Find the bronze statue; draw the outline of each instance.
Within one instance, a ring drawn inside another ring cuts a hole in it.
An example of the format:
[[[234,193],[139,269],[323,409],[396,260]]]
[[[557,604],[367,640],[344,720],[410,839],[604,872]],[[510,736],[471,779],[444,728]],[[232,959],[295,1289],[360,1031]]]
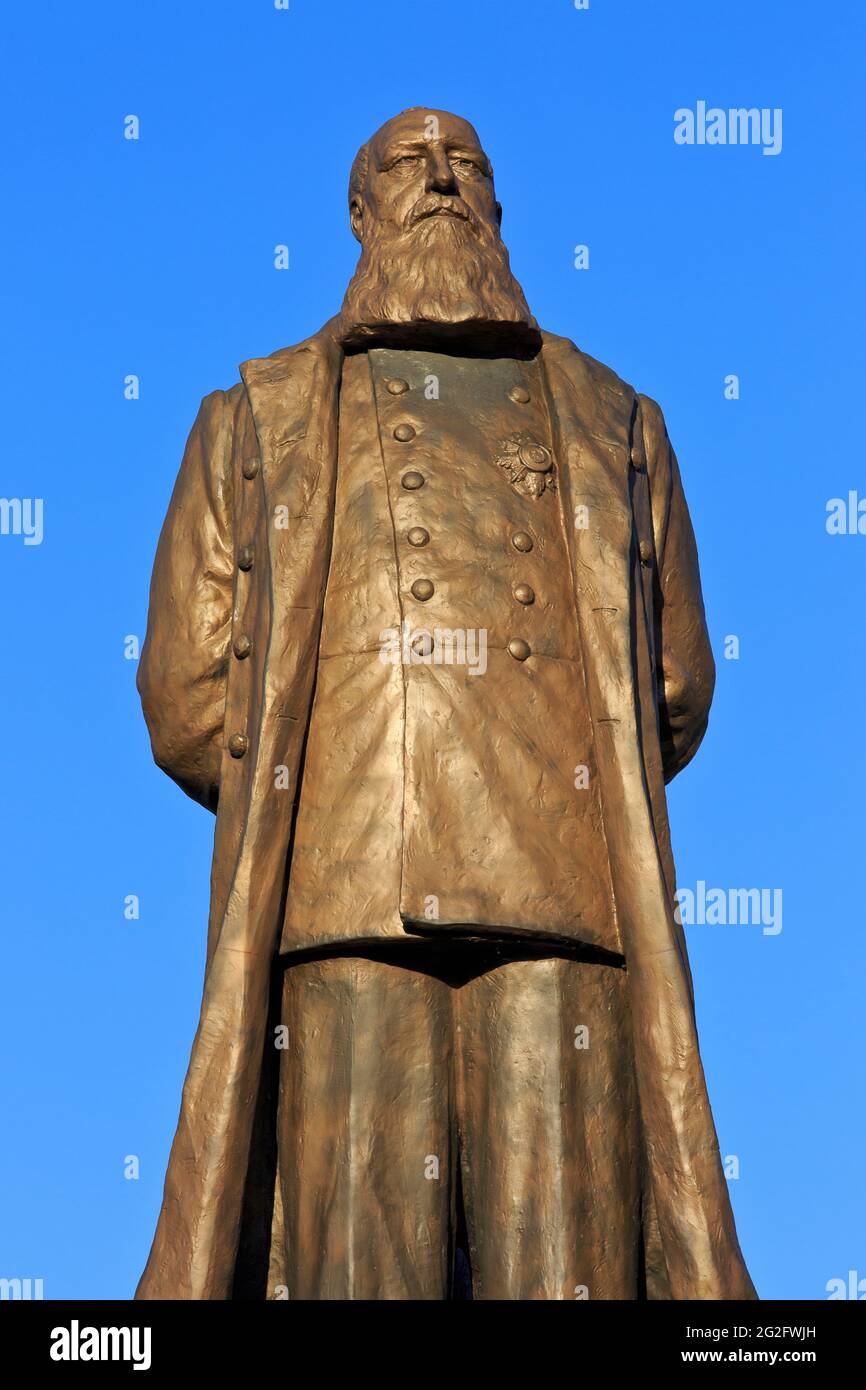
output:
[[[357,154],[350,176],[350,218],[362,255],[339,314],[309,340],[241,366],[242,383],[206,396],[192,430],[158,548],[139,684],[157,763],[216,818],[206,982],[159,1224],[137,1297],[185,1299],[747,1299],[755,1296],[738,1244],[698,1051],[685,940],[677,918],[664,786],[694,755],[706,728],[714,678],[691,524],[660,408],[568,341],[540,331],[509,268],[490,163],[469,123],[446,112],[411,109],[388,121]]]

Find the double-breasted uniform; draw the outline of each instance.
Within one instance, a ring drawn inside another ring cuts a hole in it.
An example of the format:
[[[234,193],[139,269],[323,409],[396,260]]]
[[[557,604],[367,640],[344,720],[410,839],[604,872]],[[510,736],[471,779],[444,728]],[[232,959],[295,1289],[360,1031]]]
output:
[[[346,357],[331,324],[303,344],[243,365],[240,385],[207,397],[194,424],[158,550],[139,683],[157,761],[188,793],[217,813],[205,992],[154,1244],[138,1297],[228,1298],[294,1287],[284,1268],[279,1147],[295,1132],[278,1122],[273,1040],[276,963],[470,937],[493,949],[505,939],[534,951],[585,950],[620,966],[645,1185],[639,1207],[649,1297],[754,1297],[739,1250],[697,1047],[685,940],[674,915],[674,879],[663,785],[693,756],[706,726],[713,681],[694,541],[675,460],[658,407],[567,341],[546,334],[536,357],[464,359],[448,353],[380,348]],[[503,1296],[571,1296],[521,1290]]]

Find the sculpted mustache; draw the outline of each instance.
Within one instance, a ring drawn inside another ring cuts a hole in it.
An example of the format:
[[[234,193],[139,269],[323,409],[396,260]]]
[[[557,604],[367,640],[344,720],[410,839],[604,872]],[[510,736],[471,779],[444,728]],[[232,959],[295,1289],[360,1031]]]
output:
[[[406,223],[407,227],[412,227],[420,221],[440,212],[445,212],[466,221],[472,229],[476,231],[476,219],[470,207],[461,198],[427,194],[420,198],[413,206],[409,213]]]

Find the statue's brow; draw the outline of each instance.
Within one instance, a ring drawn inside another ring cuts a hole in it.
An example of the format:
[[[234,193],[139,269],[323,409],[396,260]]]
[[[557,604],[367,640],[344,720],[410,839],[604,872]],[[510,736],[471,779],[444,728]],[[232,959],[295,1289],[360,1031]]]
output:
[[[431,142],[422,135],[417,138],[401,140],[386,148],[380,158],[380,168],[404,154],[423,152]],[[458,152],[463,153],[477,159],[486,166],[488,162],[487,157],[479,147],[470,145],[459,139],[455,138],[443,137],[440,142],[448,153]]]

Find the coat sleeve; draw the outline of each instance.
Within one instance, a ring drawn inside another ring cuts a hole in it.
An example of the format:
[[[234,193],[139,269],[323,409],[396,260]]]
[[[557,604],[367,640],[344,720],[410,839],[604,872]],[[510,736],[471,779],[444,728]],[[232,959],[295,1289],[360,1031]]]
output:
[[[230,459],[231,445],[230,411],[223,391],[205,397],[191,431],[158,544],[151,584],[147,631],[138,672],[138,686],[156,763],[190,796],[212,811],[217,809],[230,643],[233,573]]]
[[[715,681],[715,665],[707,631],[695,539],[681,481],[677,459],[669,439],[662,413],[657,403],[642,395],[639,399],[650,486],[658,580],[656,594],[657,688],[661,745],[665,782],[670,782],[695,755],[706,730]]]

